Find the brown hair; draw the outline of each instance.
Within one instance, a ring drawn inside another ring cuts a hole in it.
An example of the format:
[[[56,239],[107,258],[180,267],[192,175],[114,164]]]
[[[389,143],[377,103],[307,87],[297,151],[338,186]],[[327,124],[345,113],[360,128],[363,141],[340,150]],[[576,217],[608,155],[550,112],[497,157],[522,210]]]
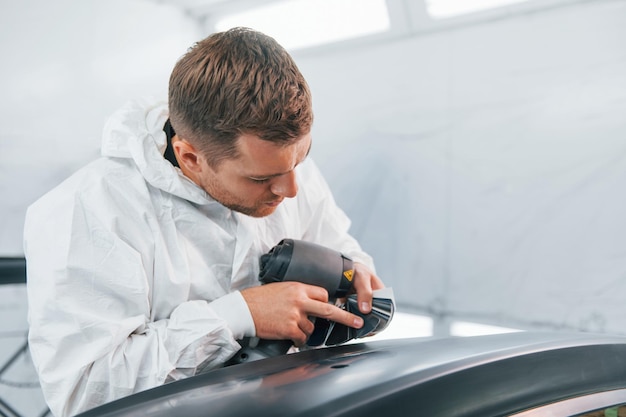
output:
[[[177,63],[170,77],[169,90],[169,107],[171,124],[178,135],[197,147],[214,168],[223,159],[237,157],[236,141],[241,134],[253,134],[265,140],[287,144],[309,132],[313,121],[311,97],[308,85],[290,55],[271,37],[247,28],[235,28],[227,31],[213,34],[193,46]]]

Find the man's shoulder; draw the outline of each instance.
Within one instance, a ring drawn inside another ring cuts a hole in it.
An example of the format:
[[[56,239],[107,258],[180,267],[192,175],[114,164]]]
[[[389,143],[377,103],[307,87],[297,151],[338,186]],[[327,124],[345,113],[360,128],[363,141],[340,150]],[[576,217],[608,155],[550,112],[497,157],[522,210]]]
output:
[[[31,205],[30,210],[43,209],[49,209],[56,206],[62,206],[73,201],[89,199],[99,196],[105,199],[114,195],[130,195],[131,190],[135,191],[137,185],[145,183],[141,176],[129,161],[117,158],[109,158],[101,157],[89,163],[75,172],[41,197]]]

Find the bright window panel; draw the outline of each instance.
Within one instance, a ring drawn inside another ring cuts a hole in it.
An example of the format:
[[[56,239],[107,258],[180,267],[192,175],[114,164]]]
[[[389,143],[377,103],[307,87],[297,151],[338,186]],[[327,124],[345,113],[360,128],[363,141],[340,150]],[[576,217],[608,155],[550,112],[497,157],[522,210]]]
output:
[[[460,337],[474,336],[509,333],[518,332],[522,330],[516,329],[470,322],[456,321],[451,324],[450,329],[450,335],[453,336],[462,336]]]
[[[437,19],[441,19],[495,8],[517,3],[521,3],[528,0],[425,0],[428,12],[430,16]]]
[[[252,28],[273,37],[284,47],[291,50],[315,46],[388,31],[390,27],[390,20],[385,0],[292,0],[272,3],[240,13],[227,15],[218,20],[215,27],[218,32],[237,26],[243,26]]]

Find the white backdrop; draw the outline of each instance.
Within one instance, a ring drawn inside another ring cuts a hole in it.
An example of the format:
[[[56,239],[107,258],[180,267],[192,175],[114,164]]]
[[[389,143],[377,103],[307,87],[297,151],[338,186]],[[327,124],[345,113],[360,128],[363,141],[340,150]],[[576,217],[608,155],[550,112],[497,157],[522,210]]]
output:
[[[381,277],[395,289],[402,306],[441,318],[458,317],[516,327],[558,327],[625,333],[626,311],[620,297],[626,290],[626,13],[625,1],[588,2],[382,43],[293,54],[312,86],[316,113],[313,156],[325,172],[339,202],[354,220],[354,233],[375,257]],[[0,160],[0,255],[19,255],[25,206],[98,154],[101,126],[111,112],[128,99],[143,95],[164,96],[170,69],[187,47],[202,36],[195,23],[179,10],[146,1],[30,0],[3,4],[0,16],[0,46],[5,64],[0,67],[0,86],[6,97],[1,103]]]
[[[22,255],[22,232],[25,208],[38,197],[88,161],[98,156],[102,126],[108,115],[129,99],[144,95],[165,96],[170,71],[178,57],[201,36],[197,25],[180,10],[142,0],[129,1],[121,0],[26,0],[14,2],[3,1],[0,16],[0,55],[4,59],[0,69],[0,90],[4,94],[0,106],[0,231],[0,256]]]

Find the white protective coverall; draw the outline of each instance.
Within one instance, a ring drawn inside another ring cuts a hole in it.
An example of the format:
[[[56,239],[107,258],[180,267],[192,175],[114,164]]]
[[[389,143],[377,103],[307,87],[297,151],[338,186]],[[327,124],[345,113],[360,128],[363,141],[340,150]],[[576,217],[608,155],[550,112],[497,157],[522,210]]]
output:
[[[27,260],[27,287],[29,303],[30,349],[46,400],[54,416],[68,416],[127,395],[220,366],[240,348],[237,340],[255,334],[254,324],[246,303],[238,290],[258,284],[259,257],[284,238],[304,239],[338,250],[373,269],[372,260],[348,233],[349,219],[336,205],[327,185],[310,157],[295,168],[299,189],[297,197],[285,200],[270,217],[255,218],[231,211],[217,202],[163,157],[167,138],[163,130],[168,115],[165,103],[133,102],[120,109],[106,124],[103,135],[102,157],[83,168],[29,207],[25,227],[25,253]]]

